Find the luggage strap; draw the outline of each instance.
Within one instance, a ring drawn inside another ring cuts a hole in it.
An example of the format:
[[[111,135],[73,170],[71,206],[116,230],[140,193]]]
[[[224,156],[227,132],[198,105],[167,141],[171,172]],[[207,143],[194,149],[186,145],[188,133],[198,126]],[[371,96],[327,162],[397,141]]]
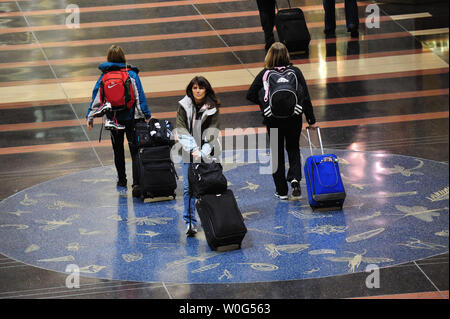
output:
[[[99,143],[101,142],[103,129],[104,125],[104,121],[102,118],[102,123],[99,136]],[[117,111],[113,111],[114,113],[113,121],[114,119],[117,123],[116,114]]]
[[[99,136],[99,144],[101,141],[103,128],[104,124],[102,119],[102,123]]]
[[[313,169],[316,168],[317,175],[319,184],[325,187],[335,187],[338,183],[339,182],[338,173],[336,166],[337,166],[337,161],[333,160],[325,160],[330,158],[328,157],[327,156],[326,158],[318,163],[314,162],[316,161],[312,161],[312,167]],[[328,184],[328,185],[323,183],[321,180],[320,171],[318,167],[318,165],[323,163],[326,162],[332,162],[335,174],[335,179],[334,183]]]

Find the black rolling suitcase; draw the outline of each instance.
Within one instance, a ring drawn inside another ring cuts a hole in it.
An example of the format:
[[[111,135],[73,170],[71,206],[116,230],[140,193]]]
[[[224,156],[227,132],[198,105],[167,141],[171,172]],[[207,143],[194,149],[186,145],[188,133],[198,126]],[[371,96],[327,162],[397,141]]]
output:
[[[289,0],[288,1],[289,5],[289,9],[285,9],[279,10],[277,4],[277,12],[275,20],[275,23],[279,39],[280,42],[284,44],[287,48],[289,52],[308,51],[309,45],[311,39],[310,35],[305,19],[303,11],[299,8],[292,8]]]
[[[139,173],[139,184],[141,192],[140,198],[143,202],[146,198],[167,197],[176,197],[175,191],[177,187],[177,176],[175,168],[170,156],[171,147],[167,144],[162,146],[144,147],[140,148],[138,153]]]
[[[236,202],[233,192],[227,189],[224,193],[218,194],[206,194],[199,197],[196,201],[196,207],[207,242],[209,246],[212,250],[226,250],[230,249],[241,248],[241,243],[247,231],[241,212]]]

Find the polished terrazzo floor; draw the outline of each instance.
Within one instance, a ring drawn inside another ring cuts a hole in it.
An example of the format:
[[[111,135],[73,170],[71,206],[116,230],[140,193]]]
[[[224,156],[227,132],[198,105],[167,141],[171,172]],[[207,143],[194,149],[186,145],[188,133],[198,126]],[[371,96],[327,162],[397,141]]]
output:
[[[241,250],[214,254],[207,248],[202,231],[194,238],[186,238],[182,231],[180,195],[175,201],[142,204],[128,192],[115,188],[112,152],[106,133],[99,144],[99,123],[89,132],[85,129],[84,118],[93,85],[99,73],[97,68],[111,42],[122,45],[131,63],[137,65],[153,116],[174,120],[177,104],[188,81],[196,74],[203,74],[211,81],[222,101],[222,140],[241,134],[236,129],[250,127],[259,138],[265,134],[257,108],[245,99],[246,90],[261,67],[264,56],[264,42],[255,1],[233,0],[201,1],[145,1],[123,2],[80,1],[80,28],[66,28],[65,3],[26,1],[0,1],[0,115],[1,201],[0,236],[0,298],[352,298],[361,297],[448,298],[448,3],[440,2],[426,5],[378,4],[381,10],[380,28],[365,28],[365,7],[372,2],[358,2],[361,22],[359,39],[351,39],[345,29],[343,2],[338,0],[336,38],[325,39],[323,35],[323,12],[320,0],[290,1],[304,10],[312,37],[309,55],[294,55],[293,62],[301,68],[308,83],[316,116],[323,131],[325,147],[340,156],[348,198],[343,211],[313,215],[305,200],[282,202],[275,201],[270,175],[257,174],[258,164],[228,165],[226,171],[249,229]],[[65,265],[78,264],[83,269],[80,289],[67,289]],[[367,288],[365,266],[372,263],[380,266],[380,288]],[[100,189],[108,195],[96,202],[83,196],[83,191]],[[304,135],[301,140],[303,159],[309,154]]]
[[[326,154],[334,154],[338,156],[347,194],[343,209],[313,211],[306,198],[284,201],[275,200],[268,163],[264,164],[266,149],[231,153],[223,158],[225,175],[243,214],[248,231],[240,250],[211,251],[206,242],[203,229],[194,237],[187,238],[184,234],[182,182],[179,183],[176,199],[155,202],[133,198],[125,187],[115,187],[116,169],[110,166],[95,168],[57,178],[19,192],[2,202],[1,209],[4,213],[0,219],[0,237],[9,239],[0,245],[2,253],[24,263],[65,273],[67,265],[78,265],[82,274],[90,277],[147,282],[184,283],[225,283],[267,282],[327,277],[362,271],[368,266],[387,267],[445,253],[448,249],[448,165],[437,162],[409,157],[368,152],[325,150]],[[365,173],[368,167],[374,169],[372,174]],[[301,185],[304,191],[306,187],[303,178]]]

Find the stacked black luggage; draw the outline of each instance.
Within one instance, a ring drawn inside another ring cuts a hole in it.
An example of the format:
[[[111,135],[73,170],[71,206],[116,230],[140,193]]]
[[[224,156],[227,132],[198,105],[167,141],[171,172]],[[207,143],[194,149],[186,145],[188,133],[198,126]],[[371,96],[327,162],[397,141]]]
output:
[[[282,43],[286,46],[289,52],[308,51],[311,38],[306,22],[303,11],[299,8],[292,8],[289,0],[288,1],[289,5],[289,9],[279,10],[277,2],[277,13],[275,19],[275,23],[279,40]]]
[[[135,127],[136,135],[136,142],[138,146],[139,181],[140,191],[140,197],[143,202],[147,198],[161,198],[172,197],[174,200],[176,196],[175,191],[177,187],[177,176],[175,168],[170,156],[171,148],[174,143],[172,135],[172,126],[170,122],[166,120],[158,120],[152,118],[149,123],[145,122],[137,122]]]
[[[237,248],[241,248],[242,241],[247,231],[242,215],[232,191],[227,188],[227,181],[223,173],[221,164],[214,161],[207,163],[191,163],[189,170],[189,181],[191,196],[196,197],[196,207],[207,242],[209,246],[212,250],[225,250]]]

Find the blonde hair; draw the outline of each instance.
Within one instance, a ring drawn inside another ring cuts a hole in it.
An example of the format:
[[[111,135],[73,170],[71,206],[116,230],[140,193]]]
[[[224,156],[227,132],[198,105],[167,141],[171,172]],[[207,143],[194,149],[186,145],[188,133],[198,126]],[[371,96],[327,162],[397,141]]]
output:
[[[107,60],[108,62],[119,63],[126,63],[126,60],[125,55],[122,48],[119,46],[115,45],[111,45],[107,53]]]
[[[286,66],[290,64],[290,58],[289,53],[286,47],[283,43],[279,42],[274,42],[271,46],[268,51],[265,58],[265,67],[270,69],[275,67]]]

